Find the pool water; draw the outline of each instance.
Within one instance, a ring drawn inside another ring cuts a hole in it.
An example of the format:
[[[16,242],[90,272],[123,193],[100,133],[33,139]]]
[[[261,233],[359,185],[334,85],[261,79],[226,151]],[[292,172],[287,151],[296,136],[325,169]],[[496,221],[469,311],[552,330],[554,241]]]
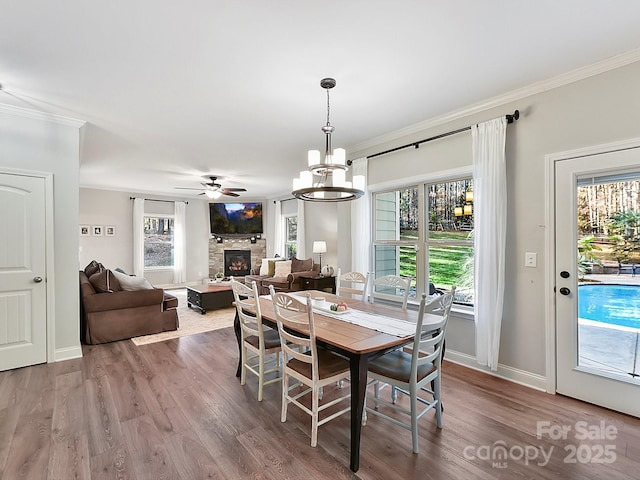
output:
[[[578,314],[579,318],[622,326],[640,329],[640,285],[593,284],[588,285],[579,285],[578,290]]]

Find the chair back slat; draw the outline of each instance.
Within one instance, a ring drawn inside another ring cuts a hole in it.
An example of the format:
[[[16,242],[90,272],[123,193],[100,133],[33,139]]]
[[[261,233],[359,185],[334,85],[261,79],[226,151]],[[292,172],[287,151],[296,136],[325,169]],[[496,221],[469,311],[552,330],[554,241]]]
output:
[[[369,274],[365,275],[359,272],[351,271],[343,274],[339,268],[336,280],[336,295],[339,296],[346,296],[344,295],[356,296],[363,301],[367,301],[367,296],[369,285]]]
[[[236,309],[240,322],[240,326],[245,336],[255,335],[260,337],[260,343],[263,344],[262,340],[264,335],[263,330],[260,304],[258,300],[259,296],[256,283],[252,281],[251,288],[241,283],[232,278],[231,283]],[[255,311],[255,315],[247,313],[247,309]]]
[[[306,302],[301,301],[293,296],[286,293],[276,293],[272,286],[270,286],[271,295],[277,320],[283,353],[285,354],[285,364],[292,358],[311,365],[313,378],[318,378],[318,364],[313,312],[310,295],[306,296]],[[297,330],[301,330],[306,333],[301,333]],[[296,330],[291,330],[293,326]]]
[[[416,327],[412,355],[411,379],[417,379],[417,372],[419,367],[426,364],[433,363],[439,370],[441,363],[441,355],[445,338],[446,330],[456,288],[454,285],[451,291],[426,304],[426,294],[422,295]],[[441,320],[436,323],[430,323],[428,327],[423,325],[424,319],[424,315],[429,308],[429,313],[441,316]]]
[[[371,302],[373,303],[377,300],[383,300],[395,303],[400,303],[403,310],[406,310],[410,291],[411,277],[406,277],[398,275],[385,275],[374,279],[371,283],[371,290],[370,294]]]

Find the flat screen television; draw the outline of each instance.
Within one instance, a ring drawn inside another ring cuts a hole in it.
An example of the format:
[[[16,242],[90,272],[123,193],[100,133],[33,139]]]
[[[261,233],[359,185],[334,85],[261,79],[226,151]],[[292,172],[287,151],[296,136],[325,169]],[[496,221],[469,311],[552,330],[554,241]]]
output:
[[[210,221],[210,233],[221,235],[234,235],[263,234],[262,207],[262,202],[225,202],[223,203],[209,203]]]

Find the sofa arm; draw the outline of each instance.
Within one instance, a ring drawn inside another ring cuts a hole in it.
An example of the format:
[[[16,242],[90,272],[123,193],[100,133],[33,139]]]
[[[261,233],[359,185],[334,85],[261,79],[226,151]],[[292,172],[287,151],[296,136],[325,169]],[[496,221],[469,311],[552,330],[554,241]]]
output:
[[[303,276],[315,276],[320,272],[310,271],[304,271],[300,272],[297,272],[289,273],[287,277],[287,281],[291,284],[298,282],[299,278]]]
[[[125,291],[121,291],[110,293],[98,293],[91,295],[83,296],[82,301],[85,312],[89,313],[147,306],[154,305],[158,305],[158,311],[162,310],[164,294],[163,289],[147,289],[149,290]]]

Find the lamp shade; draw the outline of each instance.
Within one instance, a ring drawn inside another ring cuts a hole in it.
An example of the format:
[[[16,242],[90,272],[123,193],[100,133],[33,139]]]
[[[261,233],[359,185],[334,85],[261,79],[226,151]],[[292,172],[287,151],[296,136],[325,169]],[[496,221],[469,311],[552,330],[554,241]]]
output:
[[[313,244],[313,253],[326,253],[327,249],[325,241],[314,241]]]

